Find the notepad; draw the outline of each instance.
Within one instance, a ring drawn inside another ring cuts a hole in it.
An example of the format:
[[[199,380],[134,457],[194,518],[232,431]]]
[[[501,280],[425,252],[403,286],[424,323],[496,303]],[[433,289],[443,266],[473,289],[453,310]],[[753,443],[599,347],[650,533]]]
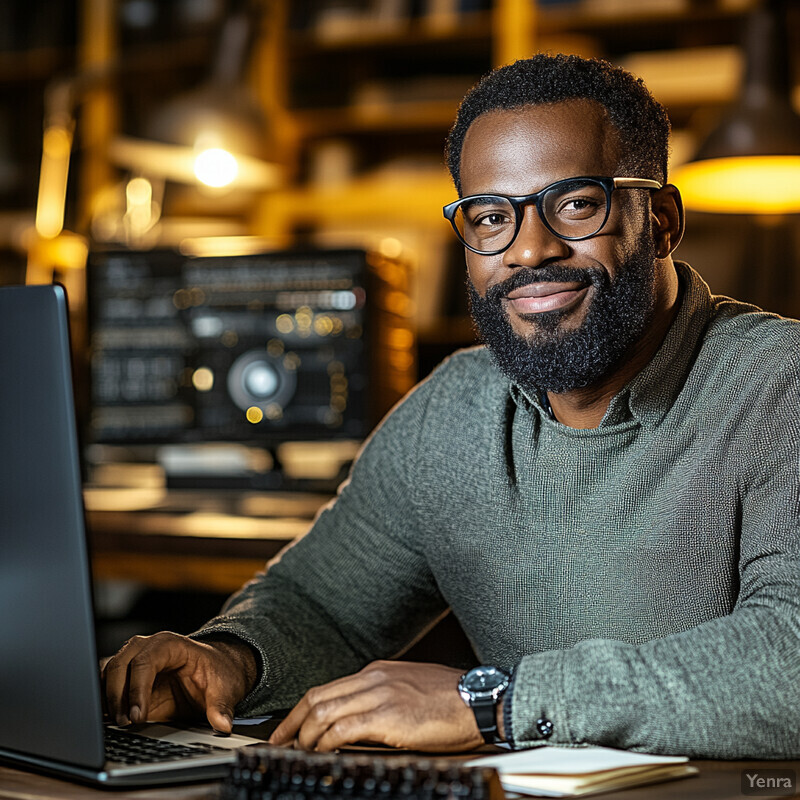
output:
[[[659,756],[592,746],[574,748],[545,746],[468,761],[469,766],[493,767],[498,771],[505,793],[553,797],[583,796],[694,775],[699,771],[688,763],[688,758],[680,756]]]

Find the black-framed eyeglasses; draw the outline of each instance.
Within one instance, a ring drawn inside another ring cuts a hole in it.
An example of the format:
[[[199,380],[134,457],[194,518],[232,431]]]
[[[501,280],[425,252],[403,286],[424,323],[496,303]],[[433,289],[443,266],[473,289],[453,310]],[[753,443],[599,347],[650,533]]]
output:
[[[443,214],[450,222],[458,238],[469,250],[482,255],[497,255],[508,249],[517,237],[524,215],[524,206],[535,203],[540,219],[548,230],[559,238],[570,241],[583,240],[599,234],[609,218],[612,192],[616,189],[661,189],[663,185],[654,180],[626,177],[576,177],[557,181],[538,192],[523,196],[508,196],[496,194],[471,195],[444,206]]]

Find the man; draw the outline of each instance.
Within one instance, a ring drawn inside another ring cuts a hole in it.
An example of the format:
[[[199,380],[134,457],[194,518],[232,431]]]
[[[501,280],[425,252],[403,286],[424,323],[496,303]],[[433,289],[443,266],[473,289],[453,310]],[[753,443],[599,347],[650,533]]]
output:
[[[670,258],[682,235],[683,217],[678,189],[666,183],[668,124],[664,111],[635,78],[602,62],[540,54],[488,75],[464,100],[448,141],[448,163],[461,199],[444,209],[465,246],[473,317],[487,346],[455,354],[393,410],[367,442],[337,500],[321,513],[311,531],[236,595],[218,617],[189,639],[168,633],[130,641],[103,671],[110,713],[121,722],[205,712],[213,727],[227,732],[233,715],[294,706],[272,741],[325,751],[358,740],[429,750],[468,750],[497,735],[515,746],[586,743],[702,757],[790,758],[800,756],[799,409],[800,325],[725,298],[713,298],[696,272]],[[450,607],[469,637],[485,669],[465,675],[445,666],[379,660],[396,656]]]

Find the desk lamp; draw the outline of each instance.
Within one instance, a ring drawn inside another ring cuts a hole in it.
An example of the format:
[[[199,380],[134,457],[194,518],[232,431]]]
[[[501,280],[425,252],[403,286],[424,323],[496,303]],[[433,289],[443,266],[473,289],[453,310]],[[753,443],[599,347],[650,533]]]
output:
[[[148,125],[144,140],[121,136],[111,143],[110,157],[119,165],[146,176],[205,186],[218,190],[232,189],[261,190],[274,188],[281,183],[281,169],[263,158],[268,146],[268,130],[262,109],[243,82],[243,75],[260,15],[256,4],[238,1],[222,28],[219,46],[210,79],[199,87],[170,101],[154,114]]]

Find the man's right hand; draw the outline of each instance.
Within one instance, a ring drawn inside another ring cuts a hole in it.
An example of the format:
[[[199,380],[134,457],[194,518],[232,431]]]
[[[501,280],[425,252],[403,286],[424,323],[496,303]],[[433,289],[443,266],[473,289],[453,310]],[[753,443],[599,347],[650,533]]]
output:
[[[246,644],[232,637],[198,642],[168,631],[145,637],[135,635],[102,668],[102,678],[109,717],[119,725],[205,716],[214,729],[227,734],[232,730],[234,706],[246,696],[256,683],[258,669],[254,651]]]

